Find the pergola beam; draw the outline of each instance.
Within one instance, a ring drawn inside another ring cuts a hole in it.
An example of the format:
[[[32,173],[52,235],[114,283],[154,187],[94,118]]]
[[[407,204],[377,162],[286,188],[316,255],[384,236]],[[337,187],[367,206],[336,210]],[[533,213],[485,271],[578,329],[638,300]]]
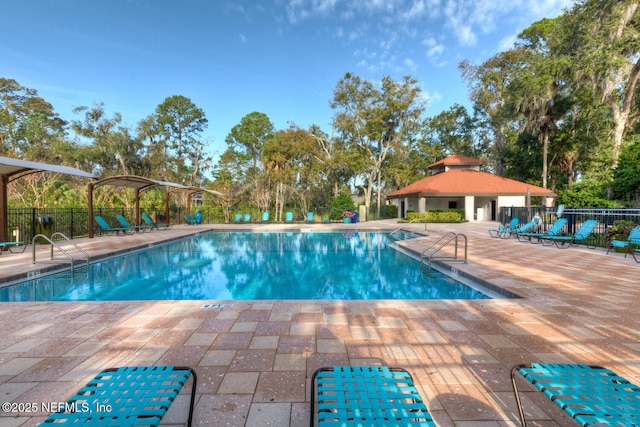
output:
[[[14,180],[29,174],[41,172],[51,172],[77,176],[96,180],[96,176],[78,169],[70,167],[58,165],[54,165],[12,158],[0,157],[0,238],[3,241],[9,241],[8,218],[8,206],[7,185]]]
[[[214,194],[221,195],[222,193],[197,187],[193,187],[175,183],[160,181],[133,175],[120,175],[103,178],[88,185],[88,189],[89,209],[88,222],[89,220],[88,229],[90,239],[94,237],[93,192],[96,186],[103,185],[110,185],[123,187],[134,188],[136,192],[135,199],[135,224],[140,225],[139,199],[140,193],[149,189],[162,186],[174,189],[165,191],[165,205],[166,219],[168,223],[170,222],[169,211],[169,194],[176,191],[189,192],[189,196],[195,192],[207,192]],[[187,209],[189,209],[189,203],[187,203]]]

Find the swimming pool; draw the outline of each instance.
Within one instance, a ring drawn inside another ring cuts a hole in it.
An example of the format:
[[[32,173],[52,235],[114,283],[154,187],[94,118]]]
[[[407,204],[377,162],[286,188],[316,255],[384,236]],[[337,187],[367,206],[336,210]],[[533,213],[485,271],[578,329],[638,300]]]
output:
[[[484,299],[488,296],[436,271],[428,276],[421,274],[418,261],[390,247],[395,240],[417,237],[410,233],[363,232],[276,232],[262,233],[240,232],[212,232],[164,244],[94,263],[85,268],[45,276],[0,289],[0,301],[99,301],[122,300],[237,300],[332,299],[361,300],[400,299]]]

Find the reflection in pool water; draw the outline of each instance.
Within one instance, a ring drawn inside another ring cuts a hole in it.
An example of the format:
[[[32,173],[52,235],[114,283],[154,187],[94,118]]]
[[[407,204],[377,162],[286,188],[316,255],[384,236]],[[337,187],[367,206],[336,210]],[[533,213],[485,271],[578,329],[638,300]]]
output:
[[[98,262],[72,275],[68,272],[48,276],[0,289],[0,301],[168,300],[188,300],[340,299],[353,300],[403,299],[478,299],[486,296],[437,272],[429,277],[422,275],[417,261],[387,246],[398,238],[408,238],[416,236],[396,232],[392,238],[389,233],[367,232],[325,233],[296,232],[256,233],[234,232],[212,232]]]

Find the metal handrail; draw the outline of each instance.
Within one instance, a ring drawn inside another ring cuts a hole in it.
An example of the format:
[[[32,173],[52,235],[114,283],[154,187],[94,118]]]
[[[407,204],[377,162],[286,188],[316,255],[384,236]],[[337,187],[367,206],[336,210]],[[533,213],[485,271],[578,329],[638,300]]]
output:
[[[85,256],[86,260],[87,268],[89,264],[89,254],[85,251],[78,245],[61,232],[56,232],[49,236],[42,234],[38,234],[33,237],[32,242],[32,264],[36,264],[36,242],[37,238],[42,238],[50,243],[50,260],[54,262],[54,251],[53,253],[54,246],[59,250],[70,260],[71,267],[72,271],[74,267],[74,259],[72,255],[68,253],[65,249],[58,245],[53,239],[56,236],[60,236],[72,245]]]
[[[416,221],[417,221],[421,218],[415,218],[404,224],[390,233],[390,236],[399,231],[403,229],[404,227],[409,225]],[[427,228],[427,222],[425,222],[425,231]]]
[[[430,274],[432,260],[439,251],[452,241],[455,243],[454,255],[451,259],[458,262],[458,240],[461,235],[464,239],[464,259],[461,261],[466,264],[467,263],[468,249],[468,240],[466,234],[452,232],[448,232],[430,245],[421,252],[420,263],[421,271],[424,264],[424,259],[427,258],[428,271]],[[425,256],[426,253],[439,244],[428,256]],[[449,257],[441,257],[441,259],[446,259]]]

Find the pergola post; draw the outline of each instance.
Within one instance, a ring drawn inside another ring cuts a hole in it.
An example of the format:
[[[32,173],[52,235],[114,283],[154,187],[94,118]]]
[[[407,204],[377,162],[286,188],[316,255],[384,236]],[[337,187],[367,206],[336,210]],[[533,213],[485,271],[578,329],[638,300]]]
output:
[[[88,185],[88,230],[89,238],[93,238],[94,236],[93,201],[93,193],[94,185],[90,182]]]
[[[165,222],[168,224],[170,224],[169,208],[169,196],[170,192],[168,191],[166,191],[165,196]]]
[[[9,176],[1,176],[2,180],[0,188],[0,204],[1,208],[0,215],[0,236],[1,240],[5,242],[9,241],[8,236],[8,210],[7,189],[7,185],[9,180]]]
[[[136,187],[135,192],[136,192],[135,197],[135,225],[140,226],[140,216],[139,205],[140,189]]]

